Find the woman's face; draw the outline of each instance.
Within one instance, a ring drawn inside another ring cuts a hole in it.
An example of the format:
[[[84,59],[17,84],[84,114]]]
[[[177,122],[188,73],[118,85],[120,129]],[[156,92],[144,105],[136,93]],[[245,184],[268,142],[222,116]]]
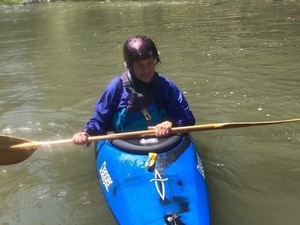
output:
[[[148,58],[148,59],[141,60],[137,60],[133,62],[132,67],[134,73],[137,78],[142,81],[146,83],[150,82],[155,72],[156,59],[152,58]]]

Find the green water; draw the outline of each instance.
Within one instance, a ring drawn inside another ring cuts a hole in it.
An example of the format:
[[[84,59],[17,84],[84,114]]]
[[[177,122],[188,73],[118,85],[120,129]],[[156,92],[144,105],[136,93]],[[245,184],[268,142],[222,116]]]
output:
[[[157,70],[175,81],[184,92],[199,124],[221,122],[278,120],[300,116],[300,77],[299,72],[300,14],[299,1],[216,1],[138,1],[84,2],[40,4],[29,6],[0,6],[0,133],[37,140],[56,140],[69,138],[79,130],[92,113],[94,103],[110,80],[123,72],[122,47],[125,40],[133,34],[141,33],[150,36],[156,43],[161,55],[162,63]],[[300,154],[299,145],[300,141],[299,124],[290,124],[192,133],[204,163],[210,195],[212,225],[293,225],[299,222],[300,194]],[[70,145],[63,145],[51,148],[40,149],[26,161],[17,165],[0,167],[0,224],[7,225],[51,225],[56,224],[97,225],[116,224],[100,192],[95,170],[93,149]]]

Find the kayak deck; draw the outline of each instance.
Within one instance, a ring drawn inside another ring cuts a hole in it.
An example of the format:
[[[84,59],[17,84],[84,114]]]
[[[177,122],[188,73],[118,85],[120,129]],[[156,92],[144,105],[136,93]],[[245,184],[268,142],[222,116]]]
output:
[[[99,179],[104,196],[112,212],[119,224],[124,225],[146,225],[178,224],[199,225],[206,225],[210,224],[209,209],[209,201],[207,188],[202,163],[193,143],[189,137],[180,137],[179,141],[177,140],[176,146],[169,149],[164,146],[165,151],[157,149],[156,152],[150,154],[150,150],[132,153],[120,149],[115,146],[109,141],[101,141],[96,144],[96,163]]]

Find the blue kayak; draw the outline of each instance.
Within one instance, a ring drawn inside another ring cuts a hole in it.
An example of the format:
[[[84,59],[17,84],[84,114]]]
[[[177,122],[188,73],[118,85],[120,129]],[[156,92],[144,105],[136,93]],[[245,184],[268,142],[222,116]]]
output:
[[[139,138],[124,140],[100,141],[96,143],[96,165],[101,188],[107,202],[115,218],[120,225],[180,225],[184,224],[189,225],[210,225],[210,220],[209,197],[202,163],[194,144],[188,135],[175,135],[167,138]]]

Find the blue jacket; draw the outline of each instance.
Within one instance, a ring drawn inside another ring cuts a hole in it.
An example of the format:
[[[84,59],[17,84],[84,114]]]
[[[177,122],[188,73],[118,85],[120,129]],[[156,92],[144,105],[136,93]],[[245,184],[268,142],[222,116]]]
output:
[[[90,135],[97,135],[106,133],[109,131],[119,131],[115,129],[114,118],[117,113],[128,107],[132,104],[131,97],[131,93],[128,89],[124,87],[122,76],[119,76],[114,79],[111,82],[107,87],[95,105],[95,111],[90,120],[84,125],[83,130],[87,132]],[[151,86],[150,91],[152,99],[158,107],[164,109],[166,116],[163,120],[168,120],[172,122],[174,126],[189,126],[195,124],[195,120],[193,115],[183,94],[179,89],[172,81],[158,73],[155,73],[150,85],[139,87],[138,92],[147,92],[148,86]],[[142,127],[136,130],[147,129],[147,128]]]

